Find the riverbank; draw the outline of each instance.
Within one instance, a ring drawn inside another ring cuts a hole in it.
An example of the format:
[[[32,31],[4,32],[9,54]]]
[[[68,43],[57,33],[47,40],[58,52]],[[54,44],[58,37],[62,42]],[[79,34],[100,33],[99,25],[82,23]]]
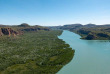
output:
[[[63,40],[68,44],[70,45],[70,47],[75,49],[75,53],[74,58],[70,61],[72,62],[70,62],[61,69],[57,74],[109,74],[110,72],[110,65],[109,67],[110,63],[110,49],[109,44],[110,46],[110,40],[84,40],[80,39],[81,37],[81,36],[75,33],[68,31],[65,30],[59,38]]]
[[[12,73],[17,74],[15,73],[24,74],[40,73],[44,73],[46,74],[51,73],[53,74],[59,71],[63,66],[69,62],[70,62],[73,57],[74,53],[74,49],[73,51],[68,44],[64,44],[66,43],[57,37],[57,36],[62,34],[62,31],[39,31],[35,32],[26,32],[22,35],[16,37],[15,39],[14,37],[6,38],[8,37],[0,39],[0,61],[1,59],[0,68],[0,74],[8,74]]]

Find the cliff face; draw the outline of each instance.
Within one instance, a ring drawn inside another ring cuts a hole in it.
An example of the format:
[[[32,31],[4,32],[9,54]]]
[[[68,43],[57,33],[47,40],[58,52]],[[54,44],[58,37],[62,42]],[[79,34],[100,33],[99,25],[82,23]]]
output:
[[[4,35],[3,34],[1,28],[0,31],[0,36]]]
[[[24,31],[28,31],[26,32],[33,31],[38,31],[42,30],[49,31],[51,29],[41,27],[37,27],[33,26],[35,27],[26,27],[19,30]]]
[[[15,36],[23,33],[16,31],[15,32],[12,28],[8,28],[4,27],[6,28],[0,28],[0,36],[7,35],[11,36],[11,35]]]
[[[22,23],[24,24],[11,26],[7,25],[0,25],[0,36],[8,35],[9,37],[12,36],[21,35],[25,32],[36,32],[41,30],[46,31],[50,31],[50,29],[46,27],[40,26],[39,25],[31,26],[25,23]]]

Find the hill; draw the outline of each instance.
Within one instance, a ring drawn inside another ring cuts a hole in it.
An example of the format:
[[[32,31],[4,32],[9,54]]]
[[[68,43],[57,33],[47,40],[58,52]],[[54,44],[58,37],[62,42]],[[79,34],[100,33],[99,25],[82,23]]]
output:
[[[42,30],[47,31],[51,30],[49,28],[36,25],[35,26],[31,26],[25,23],[24,23],[20,25],[11,25],[13,26],[7,25],[0,25],[0,36],[9,36],[7,37],[14,36],[21,35],[25,32],[30,32],[35,31],[36,32]]]

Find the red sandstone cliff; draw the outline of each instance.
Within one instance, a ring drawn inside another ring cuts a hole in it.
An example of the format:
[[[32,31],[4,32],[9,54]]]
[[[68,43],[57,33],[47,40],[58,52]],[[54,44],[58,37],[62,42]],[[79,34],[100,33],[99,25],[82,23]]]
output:
[[[12,34],[14,36],[22,34],[22,32],[16,31],[15,32],[12,28],[8,28],[4,27],[6,28],[0,28],[0,36],[7,35],[11,36]]]

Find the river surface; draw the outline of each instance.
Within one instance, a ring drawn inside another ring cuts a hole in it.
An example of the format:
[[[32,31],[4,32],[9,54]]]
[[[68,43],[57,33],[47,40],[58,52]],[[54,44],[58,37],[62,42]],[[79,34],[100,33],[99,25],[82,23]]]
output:
[[[74,58],[70,61],[72,62],[70,62],[61,69],[57,74],[110,74],[110,41],[108,40],[84,40],[80,39],[81,37],[79,35],[69,31],[65,30],[64,30],[61,36],[59,36],[59,39],[61,39],[67,43],[74,49],[75,49],[75,53]]]

